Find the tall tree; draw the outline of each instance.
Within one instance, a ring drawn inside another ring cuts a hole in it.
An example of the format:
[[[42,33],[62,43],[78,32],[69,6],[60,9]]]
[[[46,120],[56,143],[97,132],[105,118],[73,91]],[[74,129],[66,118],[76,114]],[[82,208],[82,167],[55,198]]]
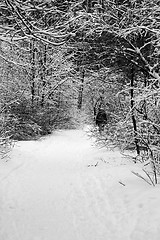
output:
[[[144,97],[142,101],[139,101],[138,106],[136,99],[140,93],[137,89],[144,81],[143,86],[159,88],[160,75],[159,74],[160,47],[159,40],[159,23],[158,19],[159,13],[159,1],[151,2],[147,0],[141,1],[135,0],[137,1],[103,1],[103,11],[98,11],[97,4],[93,4],[93,1],[83,1],[83,5],[79,2],[82,8],[72,7],[77,17],[70,25],[70,29],[74,34],[70,43],[73,44],[71,50],[73,54],[72,57],[75,63],[78,64],[78,60],[82,58],[84,54],[79,49],[80,44],[76,45],[78,41],[87,44],[87,48],[85,52],[85,59],[88,60],[84,62],[85,68],[95,70],[97,70],[105,66],[115,71],[123,72],[126,75],[127,85],[123,87],[130,93],[130,98],[131,116],[133,127],[133,135],[138,153],[139,153],[137,140],[142,142],[140,135],[141,128],[139,124],[141,116],[139,114],[141,102],[148,104]],[[146,110],[143,113],[146,119]],[[134,68],[134,74],[127,74],[133,72]],[[148,109],[147,105],[144,109]],[[128,89],[128,82],[130,86]]]

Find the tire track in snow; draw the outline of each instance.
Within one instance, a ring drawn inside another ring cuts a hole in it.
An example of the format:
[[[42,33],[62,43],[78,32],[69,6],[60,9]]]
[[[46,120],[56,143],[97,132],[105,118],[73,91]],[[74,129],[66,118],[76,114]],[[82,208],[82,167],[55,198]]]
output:
[[[25,191],[26,186],[22,186],[22,184],[19,177],[19,173],[21,176],[23,173],[30,164],[30,161],[27,161],[33,156],[29,154],[24,152],[17,146],[17,151],[15,155],[11,153],[10,160],[8,160],[5,166],[5,170],[0,180],[0,189],[2,196],[2,205],[1,213],[3,217],[0,221],[0,227],[1,225],[0,234],[0,239],[3,240],[19,240],[23,239],[23,236],[19,230],[19,225],[21,225],[21,229],[25,228],[25,227],[22,222],[17,223],[16,219],[14,217],[17,210],[18,208],[18,211],[22,211],[19,205],[18,206],[19,199],[22,195],[16,194],[18,189],[21,189],[21,191]]]
[[[158,240],[156,237],[160,231],[158,212],[154,208],[154,202],[158,205],[157,200],[149,198],[144,204],[140,198],[132,199],[133,196],[128,194],[127,186],[124,187],[118,183],[118,178],[115,177],[120,168],[108,170],[113,167],[109,162],[115,159],[115,165],[118,157],[111,153],[105,153],[105,158],[108,162],[108,168],[102,167],[100,163],[97,168],[87,168],[87,163],[100,161],[101,155],[98,150],[92,150],[88,141],[84,140],[82,133],[74,131],[71,139],[69,132],[65,132],[65,140],[63,137],[63,132],[57,136],[37,143],[26,145],[32,147],[25,149],[25,143],[23,147],[25,155],[24,165],[14,171],[1,182],[0,211],[0,240],[91,240]],[[154,217],[157,213],[157,222],[152,222],[152,213],[147,207],[151,204],[150,209],[154,209]]]
[[[12,195],[12,199],[10,196],[10,191],[9,193],[10,185],[10,181],[8,181],[8,177],[12,175],[10,174],[11,175],[7,175],[5,179],[4,177],[5,183],[3,181],[3,189],[1,189],[2,197],[2,205],[1,214],[3,217],[0,222],[1,229],[0,232],[0,239],[3,240],[13,240],[13,239],[17,240],[21,240],[22,238],[22,237],[19,232],[18,229],[17,225],[13,216],[13,211],[18,207],[17,204],[16,197],[15,199],[13,193]],[[17,182],[16,187],[20,186],[18,185],[20,184],[15,180],[14,179],[14,183]],[[12,172],[13,173],[15,170]],[[11,233],[13,234],[10,234]]]
[[[123,201],[114,203],[110,197],[109,198],[110,193],[106,191],[108,191],[109,187],[109,183],[112,177],[109,175],[104,178],[98,178],[93,175],[88,176],[79,176],[75,185],[72,191],[70,202],[71,202],[70,206],[72,206],[70,210],[72,211],[73,222],[80,240],[86,240],[90,239],[95,240],[104,240],[123,239],[127,240],[125,232],[123,232],[122,224],[121,220],[127,222],[128,216],[127,210]]]
[[[24,168],[18,169],[18,168],[3,181],[3,195],[2,204],[4,211],[1,211],[3,218],[3,222],[1,222],[0,240],[17,240],[21,239],[26,240],[48,240],[52,239],[57,240],[61,239],[65,240],[72,239],[76,240],[74,233],[74,228],[68,220],[70,220],[68,209],[68,194],[69,190],[68,175],[68,166],[63,168],[63,164],[60,162],[67,156],[57,152],[56,153],[57,158],[50,156],[43,154],[39,159],[33,154],[26,154],[31,159],[25,162]],[[68,159],[68,152],[67,157]]]

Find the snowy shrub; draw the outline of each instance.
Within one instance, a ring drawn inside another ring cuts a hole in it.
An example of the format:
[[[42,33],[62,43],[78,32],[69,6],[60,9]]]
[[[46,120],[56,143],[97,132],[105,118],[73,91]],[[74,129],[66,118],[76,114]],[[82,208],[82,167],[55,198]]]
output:
[[[11,129],[8,125],[8,119],[4,113],[1,113],[0,116],[0,155],[3,157],[9,152],[13,143],[11,139]]]

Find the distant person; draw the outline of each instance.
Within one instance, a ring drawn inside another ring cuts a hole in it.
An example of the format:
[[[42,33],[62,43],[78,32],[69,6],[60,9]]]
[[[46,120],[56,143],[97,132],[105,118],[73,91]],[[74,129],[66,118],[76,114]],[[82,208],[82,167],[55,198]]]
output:
[[[100,134],[104,131],[104,128],[107,122],[107,115],[104,109],[100,108],[98,111],[97,115],[96,116],[96,125],[98,126]]]

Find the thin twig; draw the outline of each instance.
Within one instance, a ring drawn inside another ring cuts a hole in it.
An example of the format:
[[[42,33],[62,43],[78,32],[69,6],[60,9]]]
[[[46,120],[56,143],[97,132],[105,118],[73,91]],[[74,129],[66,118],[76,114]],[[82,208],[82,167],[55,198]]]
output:
[[[124,186],[126,186],[123,182],[119,181],[120,184]]]
[[[142,176],[140,174],[133,171],[131,171],[132,173],[142,179],[150,185],[153,185],[148,181]]]

